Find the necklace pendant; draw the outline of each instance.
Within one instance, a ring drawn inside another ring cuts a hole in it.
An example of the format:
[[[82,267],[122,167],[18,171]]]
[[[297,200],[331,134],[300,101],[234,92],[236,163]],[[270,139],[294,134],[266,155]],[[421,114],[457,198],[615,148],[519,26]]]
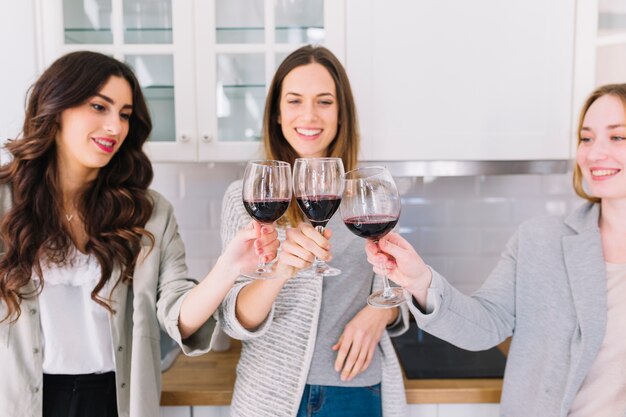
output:
[[[68,222],[72,222],[71,221],[73,217],[73,214],[65,214],[65,216]]]

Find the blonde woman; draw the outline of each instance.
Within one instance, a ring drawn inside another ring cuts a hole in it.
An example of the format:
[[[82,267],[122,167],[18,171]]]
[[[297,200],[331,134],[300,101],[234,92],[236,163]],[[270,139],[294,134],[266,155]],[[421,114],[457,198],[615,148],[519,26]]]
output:
[[[500,413],[506,416],[623,416],[626,412],[626,342],[623,336],[626,318],[626,84],[600,86],[587,100],[580,115],[574,184],[575,193],[588,201],[564,219],[553,217],[533,219],[521,225],[506,247],[499,263],[480,289],[468,297],[457,291],[439,274],[427,266],[407,241],[396,234],[387,235],[377,244],[367,243],[368,256],[376,272],[385,261],[391,278],[411,294],[410,308],[420,328],[463,348],[473,350],[487,349],[512,336],[505,374]]]

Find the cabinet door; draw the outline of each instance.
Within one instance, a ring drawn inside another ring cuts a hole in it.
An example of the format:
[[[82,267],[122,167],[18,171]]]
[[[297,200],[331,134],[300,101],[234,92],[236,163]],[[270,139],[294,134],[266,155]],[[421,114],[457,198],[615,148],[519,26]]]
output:
[[[363,139],[363,160],[488,160],[566,159],[570,158],[573,130],[572,100],[573,96],[576,3],[568,0],[507,2],[496,0],[479,0],[471,2],[448,0],[417,2],[410,0],[347,0],[347,21],[346,36],[347,66],[357,101]]]
[[[626,3],[622,0],[599,0],[598,28],[597,45],[597,60],[596,83],[599,85],[611,83],[622,83],[626,82]]]
[[[48,0],[40,2],[42,31],[42,54],[46,66],[63,54],[84,49],[104,53],[126,62],[133,68],[140,82],[152,117],[153,128],[146,150],[152,159],[177,161],[197,159],[196,121],[193,109],[195,102],[193,79],[193,31],[189,22],[193,19],[192,0],[95,0],[87,2],[80,0]]]
[[[196,76],[197,92],[198,129],[200,134],[199,153],[200,160],[215,160],[219,161],[244,160],[261,157],[260,146],[265,99],[268,87],[277,66],[286,55],[301,46],[310,43],[327,45],[343,60],[343,16],[345,4],[343,0],[196,0],[195,7],[196,17],[195,21],[197,72]]]

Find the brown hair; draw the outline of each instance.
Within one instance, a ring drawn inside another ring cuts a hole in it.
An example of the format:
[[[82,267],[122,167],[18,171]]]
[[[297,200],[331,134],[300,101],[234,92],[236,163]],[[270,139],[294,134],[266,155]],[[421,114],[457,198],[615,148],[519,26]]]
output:
[[[578,136],[577,141],[577,146],[579,146],[581,142],[583,124],[585,115],[593,103],[598,99],[606,95],[610,95],[619,99],[626,110],[626,84],[608,84],[597,88],[586,100],[581,110],[579,118],[577,132]],[[577,195],[589,201],[596,203],[600,202],[600,198],[591,196],[585,192],[583,182],[583,176],[580,168],[577,163],[574,168],[573,179],[574,189]]]
[[[61,189],[59,184],[55,138],[60,128],[61,112],[83,104],[97,93],[112,76],[122,77],[131,85],[133,110],[129,122],[129,131],[122,145],[105,167],[101,168],[96,179],[82,192],[78,206],[78,214],[83,221],[88,238],[85,248],[86,252],[95,256],[101,266],[101,277],[91,294],[91,299],[114,313],[114,309],[97,294],[111,278],[114,265],[120,266],[121,274],[114,285],[131,280],[144,235],[153,243],[155,238],[143,228],[153,212],[153,204],[147,189],[153,178],[152,166],[142,147],[150,133],[152,126],[148,110],[138,81],[129,66],[103,54],[81,51],[65,55],[57,60],[44,72],[30,89],[22,133],[19,138],[8,142],[6,148],[13,157],[12,161],[0,168],[0,184],[11,186],[12,206],[0,221],[0,234],[5,251],[0,258],[0,303],[6,304],[6,314],[0,321],[10,318],[17,319],[21,313],[20,304],[23,299],[35,294],[22,292],[22,288],[30,282],[33,272],[42,280],[38,290],[42,290],[43,280],[41,263],[46,259],[55,264],[66,263],[73,247],[73,241],[63,221]]]
[[[299,156],[287,141],[282,132],[281,126],[278,122],[280,114],[280,102],[283,82],[286,76],[295,68],[313,63],[318,63],[327,69],[334,81],[336,90],[339,114],[337,135],[328,148],[326,157],[341,157],[346,171],[353,169],[357,166],[360,137],[355,103],[347,74],[344,68],[335,55],[325,47],[319,46],[306,45],[296,50],[287,56],[278,67],[270,86],[266,102],[263,123],[263,138],[265,158],[289,162],[293,168],[294,161]],[[305,219],[293,200],[286,215],[281,219],[283,224],[289,222],[292,226]]]

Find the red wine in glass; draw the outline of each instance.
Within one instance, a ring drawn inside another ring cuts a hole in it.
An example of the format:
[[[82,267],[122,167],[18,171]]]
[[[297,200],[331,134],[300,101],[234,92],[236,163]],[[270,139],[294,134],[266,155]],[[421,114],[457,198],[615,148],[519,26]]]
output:
[[[338,209],[341,202],[341,196],[335,195],[330,195],[308,196],[304,195],[296,198],[299,207],[314,227],[320,226],[325,227],[330,219]]]
[[[291,183],[291,167],[289,163],[281,161],[265,160],[248,161],[243,179],[242,198],[244,206],[249,215],[260,223],[271,224],[277,220],[285,213],[289,206],[292,194]],[[254,279],[267,279],[274,278],[273,270],[270,265],[265,264],[260,256],[257,268],[252,271],[243,271],[242,275]]]
[[[244,206],[249,215],[261,223],[266,223],[271,224],[280,218],[286,211],[290,203],[290,199],[270,199],[266,200],[256,200],[244,201]]]
[[[344,223],[350,231],[360,237],[373,240],[377,240],[381,238],[391,231],[396,225],[398,221],[398,217],[383,215],[372,215],[368,216],[357,216],[344,219]]]
[[[323,233],[328,222],[335,213],[340,205],[343,188],[343,178],[344,170],[342,158],[297,158],[294,163],[293,178],[293,189],[296,200],[302,212],[319,233]],[[300,271],[298,275],[307,276],[334,276],[339,275],[341,271],[316,258],[312,267]]]
[[[401,206],[399,194],[392,176],[385,167],[362,167],[348,172],[344,176],[344,190],[340,207],[342,218],[348,229],[356,235],[376,242],[391,231],[396,225],[399,218]],[[382,267],[383,273],[383,290],[376,291],[369,296],[367,301],[369,305],[379,308],[389,308],[398,306],[405,302],[403,289],[398,287],[391,287],[384,267]]]

